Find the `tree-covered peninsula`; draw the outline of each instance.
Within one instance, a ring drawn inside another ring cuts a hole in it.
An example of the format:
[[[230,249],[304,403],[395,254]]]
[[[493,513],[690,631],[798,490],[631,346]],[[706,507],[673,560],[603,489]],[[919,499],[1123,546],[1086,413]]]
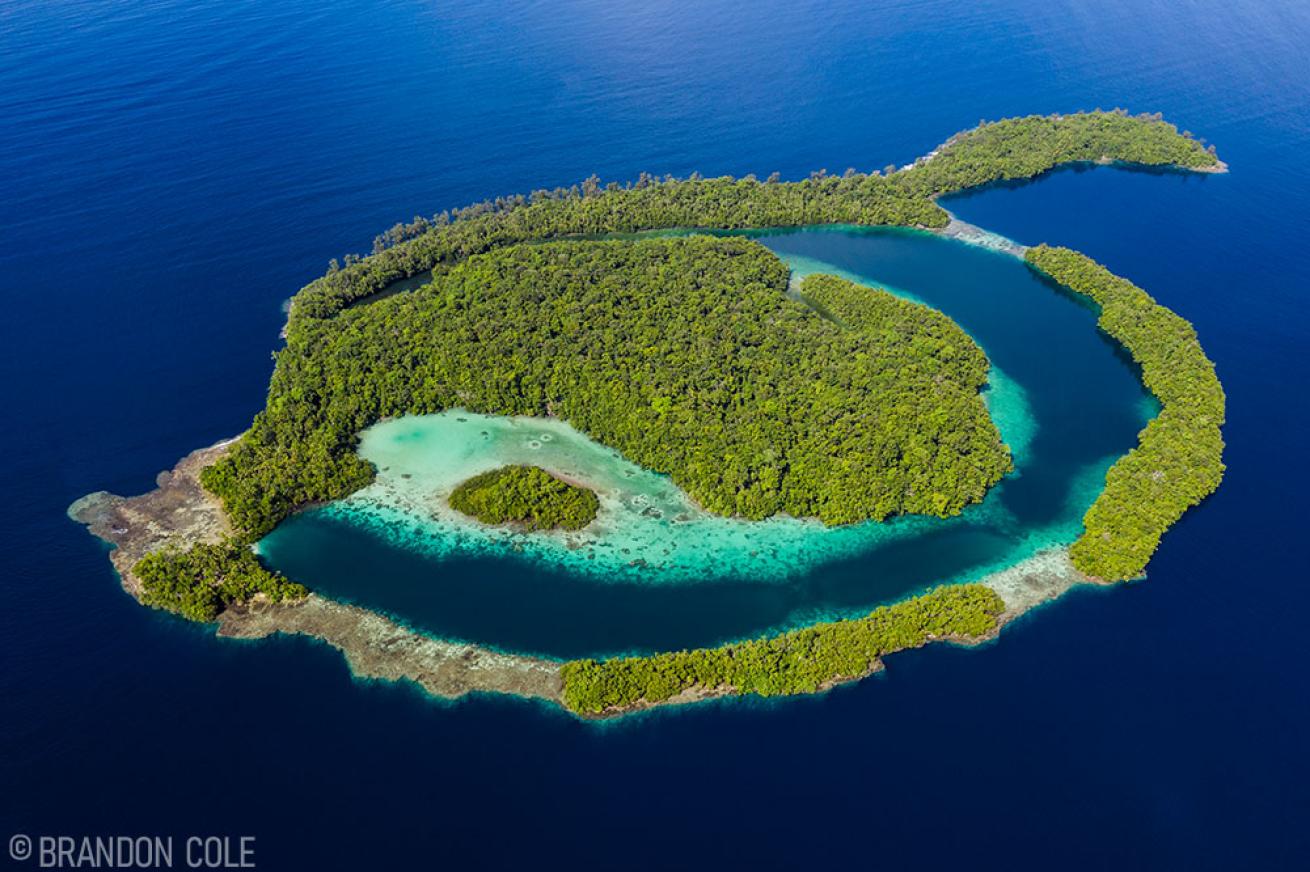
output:
[[[1070,550],[1075,565],[1086,574],[1107,580],[1122,580],[1141,575],[1164,533],[1188,509],[1215,491],[1224,472],[1221,426],[1225,419],[1225,395],[1213,365],[1202,348],[1191,324],[1150,297],[1146,292],[1076,251],[1042,245],[1027,251],[1026,262],[1060,284],[1093,300],[1101,309],[1099,327],[1122,344],[1141,368],[1143,382],[1161,403],[1161,411],[1140,434],[1138,446],[1116,462],[1108,472],[1105,488],[1084,517],[1084,532]]]
[[[1005,604],[993,589],[976,584],[946,586],[890,606],[879,607],[862,619],[817,624],[777,636],[716,647],[602,661],[591,659],[571,661],[563,665],[563,703],[573,711],[589,715],[616,713],[660,703],[685,693],[771,696],[813,692],[865,675],[877,668],[882,655],[917,647],[935,639],[976,640],[995,631]]]
[[[801,182],[783,182],[776,177],[658,178],[645,175],[632,184],[601,184],[595,177],[578,186],[500,198],[396,226],[378,238],[370,258],[347,257],[347,263],[305,287],[293,298],[289,333],[311,319],[329,318],[353,302],[375,294],[394,282],[454,264],[476,253],[521,242],[569,236],[675,228],[745,229],[827,224],[884,225],[942,228],[950,219],[932,198],[999,181],[1033,178],[1061,164],[1093,161],[1217,170],[1223,166],[1211,150],[1156,116],[1100,112],[1025,117],[984,124],[955,136],[910,167],[865,173],[850,171],[836,177],[820,170]]]
[[[536,466],[512,465],[488,471],[464,481],[452,491],[448,501],[453,508],[489,525],[511,524],[526,531],[559,529],[579,530],[595,519],[599,506],[599,499],[590,489],[566,482]]]
[[[821,309],[787,297],[788,269],[773,253],[750,239],[694,236],[665,239],[554,242],[503,248],[469,258],[437,276],[421,289],[345,310],[329,321],[302,323],[278,356],[268,402],[248,434],[203,478],[239,529],[258,536],[303,504],[342,497],[370,480],[374,471],[354,451],[357,432],[387,416],[433,413],[457,407],[485,414],[557,416],[648,469],[666,474],[709,512],[758,519],[780,512],[837,524],[904,513],[949,516],[976,502],[1012,465],[979,393],[989,371],[985,355],[959,327],[936,310],[832,277],[810,277],[800,288]]]

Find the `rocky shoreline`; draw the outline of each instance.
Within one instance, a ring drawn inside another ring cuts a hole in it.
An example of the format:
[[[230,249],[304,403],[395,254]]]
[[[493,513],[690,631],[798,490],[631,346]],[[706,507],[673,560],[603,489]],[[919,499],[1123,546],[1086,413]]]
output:
[[[275,604],[261,600],[225,610],[218,617],[218,636],[256,640],[277,633],[309,635],[342,651],[355,676],[382,680],[412,680],[436,697],[455,698],[471,692],[493,692],[558,701],[560,697],[559,664],[553,661],[505,654],[473,645],[438,640],[413,631],[375,612],[312,595],[300,600]],[[143,587],[131,570],[143,556],[172,544],[181,547],[218,542],[233,532],[218,500],[199,484],[200,471],[221,458],[236,439],[230,439],[188,454],[172,470],[159,473],[156,489],[131,498],[98,491],[75,501],[67,511],[72,519],[86,525],[92,534],[114,546],[109,555],[125,590],[139,601]]]
[[[500,693],[559,702],[562,689],[558,662],[497,652],[477,645],[440,640],[412,631],[377,613],[312,594],[302,600],[279,604],[259,603],[226,609],[219,617],[218,635],[226,638],[259,639],[278,633],[309,635],[341,651],[355,677],[390,681],[411,680],[435,697],[451,699],[473,692]]]
[[[233,532],[218,500],[200,485],[200,471],[222,458],[238,436],[195,451],[180,460],[172,470],[159,473],[156,479],[156,489],[135,497],[127,498],[101,491],[86,495],[70,505],[67,511],[70,518],[87,526],[92,534],[114,546],[110,558],[125,589],[139,600],[142,592],[140,581],[132,574],[132,567],[147,554],[172,544],[186,548],[199,543],[217,543]]]

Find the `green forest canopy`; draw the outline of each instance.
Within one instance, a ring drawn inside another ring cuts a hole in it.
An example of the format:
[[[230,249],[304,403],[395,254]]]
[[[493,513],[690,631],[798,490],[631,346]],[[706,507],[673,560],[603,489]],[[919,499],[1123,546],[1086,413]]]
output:
[[[493,525],[513,523],[528,531],[555,529],[579,530],[595,519],[600,502],[593,491],[564,481],[534,465],[510,465],[491,470],[464,481],[453,490],[449,498],[451,507],[484,523]]]
[[[374,469],[355,454],[356,433],[383,417],[431,413],[456,407],[493,415],[556,415],[640,465],[665,474],[710,512],[759,519],[779,512],[842,523],[906,512],[948,517],[981,498],[1012,464],[979,394],[989,371],[985,355],[951,319],[925,306],[829,276],[810,276],[800,290],[831,317],[787,296],[788,268],[754,240],[693,236],[635,241],[572,241],[507,247],[470,258],[434,277],[430,286],[343,311],[331,321],[304,322],[278,356],[267,406],[229,455],[204,473],[204,484],[220,496],[236,527],[252,535],[264,533],[301,504],[343,497],[371,479]]]
[[[142,584],[142,602],[147,605],[175,612],[191,620],[205,622],[214,620],[229,605],[247,602],[258,594],[273,602],[299,599],[309,594],[306,588],[266,569],[248,545],[230,539],[217,543],[199,543],[186,550],[168,548],[147,555],[135,564],[132,571]]]

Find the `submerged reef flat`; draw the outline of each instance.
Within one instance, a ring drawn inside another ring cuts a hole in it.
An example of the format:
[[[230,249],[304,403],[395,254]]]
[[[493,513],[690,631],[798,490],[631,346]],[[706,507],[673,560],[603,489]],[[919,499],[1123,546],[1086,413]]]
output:
[[[944,237],[958,240],[1002,253],[1022,258],[1028,248],[1005,237],[963,221],[951,214],[949,223],[938,231]]]
[[[375,612],[312,595],[294,603],[260,604],[230,608],[219,617],[219,636],[254,640],[281,633],[311,636],[341,651],[355,676],[360,678],[391,681],[413,681],[431,695],[442,698],[457,698],[471,692],[499,693],[558,702],[562,693],[558,662],[498,652],[483,647],[437,639],[414,632]]]
[[[732,694],[817,692],[881,669],[883,655],[937,641],[971,644],[995,636],[1007,622],[1076,585],[1140,575],[1166,528],[1218,486],[1222,473],[1224,394],[1190,324],[1080,254],[1025,247],[951,219],[936,198],[995,181],[1030,179],[1067,162],[1123,163],[1221,173],[1226,167],[1213,152],[1157,117],[1100,112],[1006,119],[961,133],[907,168],[794,182],[693,178],[537,192],[401,225],[379,238],[375,254],[332,270],[294,296],[265,411],[242,438],[191,454],[150,493],[133,499],[92,493],[68,511],[109,543],[125,589],[144,602],[205,620],[213,613],[224,635],[253,638],[280,632],[308,634],[340,649],[361,677],[413,680],[438,697],[488,690],[553,700],[584,716],[606,717],[644,708]],[[927,229],[1015,257],[1102,307],[1101,326],[1134,356],[1161,408],[1132,453],[1114,465],[1073,549],[1049,549],[972,583],[941,586],[852,620],[817,624],[775,636],[704,649],[564,664],[426,637],[368,609],[333,602],[291,584],[245,584],[254,542],[295,512],[378,485],[387,471],[355,453],[357,434],[381,420],[469,406],[484,412],[565,417],[647,467],[669,472],[705,510],[755,519],[790,513],[836,524],[908,513],[948,517],[975,503],[1011,468],[1011,455],[980,396],[989,363],[970,338],[940,313],[821,274],[792,283],[783,264],[754,242],[720,239],[586,242],[577,238],[691,227],[732,230],[842,223]],[[412,290],[386,295],[395,282],[431,276]],[[593,340],[579,360],[573,338],[585,328]]]
[[[235,441],[235,437],[195,451],[178,462],[172,470],[159,473],[156,480],[156,489],[140,496],[128,498],[101,491],[80,498],[67,508],[70,518],[87,526],[92,534],[114,546],[109,555],[125,589],[139,600],[143,593],[142,581],[132,572],[137,563],[147,555],[171,546],[186,548],[200,543],[215,544],[231,536],[232,528],[217,498],[203,488],[199,481],[200,472],[223,457]]]

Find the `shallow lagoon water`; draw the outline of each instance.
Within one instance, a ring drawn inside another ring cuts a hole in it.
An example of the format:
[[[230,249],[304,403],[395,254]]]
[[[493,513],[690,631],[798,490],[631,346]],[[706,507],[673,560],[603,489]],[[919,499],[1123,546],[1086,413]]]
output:
[[[986,349],[994,365],[986,399],[1018,467],[981,502],[952,519],[908,517],[834,528],[786,516],[751,522],[714,516],[696,508],[668,478],[636,466],[560,421],[475,415],[461,410],[383,422],[364,432],[359,452],[380,469],[376,482],[348,498],[289,519],[259,545],[268,563],[327,595],[381,610],[421,630],[511,650],[565,657],[702,645],[859,613],[933,584],[975,579],[1053,545],[1072,541],[1110,463],[1129,448],[1154,407],[1119,348],[1098,333],[1091,308],[1044,282],[1011,257],[927,234],[850,228],[815,228],[755,235],[786,259],[796,276],[828,271],[935,306],[953,317]],[[524,534],[477,524],[450,510],[444,499],[459,481],[505,463],[532,463],[592,486],[602,499],[597,521],[578,532]]]
[[[336,521],[363,526],[403,548],[416,550],[436,559],[466,556],[511,557],[551,565],[603,581],[670,584],[742,578],[760,581],[782,580],[802,569],[889,542],[911,538],[953,521],[916,517],[830,528],[814,520],[778,516],[757,522],[715,516],[697,507],[669,478],[636,465],[562,421],[527,417],[506,418],[452,410],[440,414],[403,418],[378,424],[363,433],[359,453],[380,469],[373,485],[316,513]],[[507,464],[532,464],[593,489],[602,501],[595,521],[582,530],[523,533],[507,527],[482,525],[449,508],[447,498],[456,485],[473,476]],[[1003,504],[992,501],[970,510],[971,523],[1004,524]],[[280,542],[276,539],[263,550],[276,559]]]

